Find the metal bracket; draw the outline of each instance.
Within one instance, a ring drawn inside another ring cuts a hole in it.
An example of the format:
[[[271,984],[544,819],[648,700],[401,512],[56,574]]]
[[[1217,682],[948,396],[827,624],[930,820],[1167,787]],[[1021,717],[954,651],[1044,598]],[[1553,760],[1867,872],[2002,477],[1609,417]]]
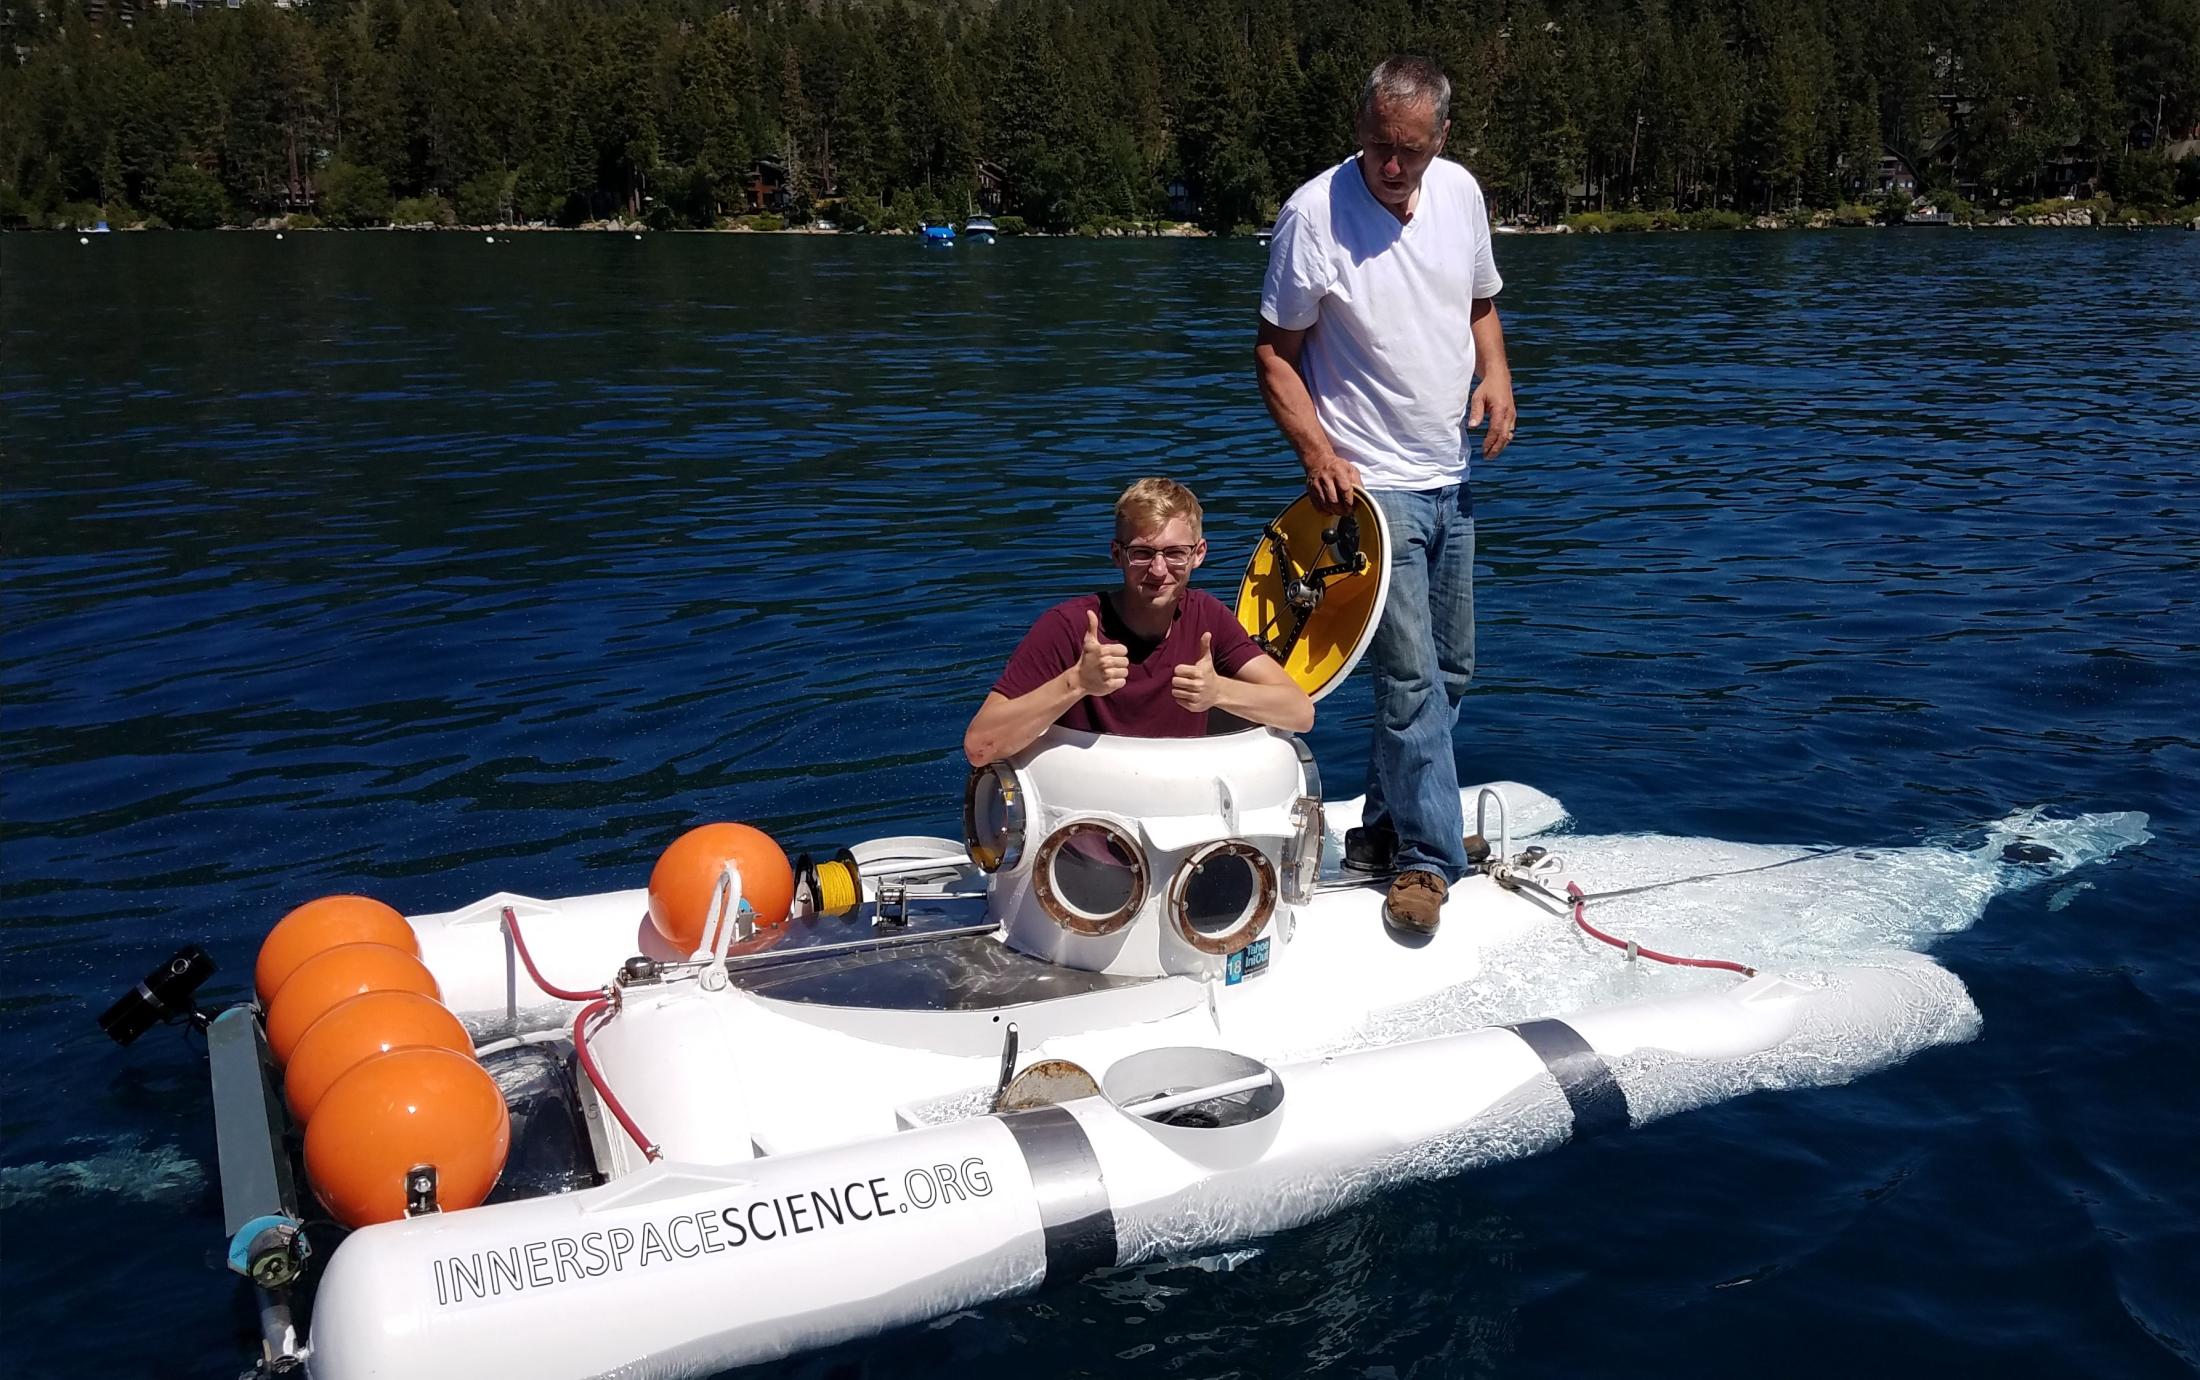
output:
[[[1011,1021],[1006,1028],[996,1089],[991,1104],[992,1110],[998,1111],[1003,1108],[1005,1096],[1012,1082],[1019,1050],[1020,1034],[1018,1025]]]
[[[1290,575],[1291,564],[1288,544],[1282,531],[1271,522],[1264,527],[1262,541],[1274,545],[1277,568],[1282,577],[1282,602],[1293,614],[1290,628],[1272,638],[1255,634],[1252,640],[1279,663],[1285,661],[1293,651],[1314,611],[1319,607],[1329,581],[1337,577],[1364,573],[1371,563],[1360,547],[1358,519],[1346,514],[1334,528],[1325,529],[1322,535],[1324,550],[1333,547],[1339,559],[1334,563],[1313,567],[1300,576]]]
[[[699,976],[699,984],[704,991],[720,991],[728,985],[726,958],[732,944],[752,937],[755,928],[753,913],[743,895],[743,884],[738,865],[729,858],[722,865],[698,948],[689,959],[708,963]]]
[[[878,884],[875,911],[876,924],[888,926],[904,926],[909,920],[907,886],[898,880],[883,880]]]
[[[1319,876],[1324,844],[1324,810],[1319,795],[1301,795],[1291,807],[1292,835],[1287,848],[1282,890],[1284,900],[1293,906],[1303,905],[1312,899]]]
[[[283,1150],[285,1119],[280,1093],[281,1079],[275,1073],[255,1009],[240,1003],[223,1011],[208,1030],[208,1051],[216,1125],[224,1230],[233,1236],[254,1220],[273,1215],[294,1220],[300,1217],[289,1155]]]
[[[405,1183],[406,1195],[405,1217],[409,1218],[440,1213],[441,1209],[437,1197],[437,1167],[431,1164],[420,1164],[407,1171]]]

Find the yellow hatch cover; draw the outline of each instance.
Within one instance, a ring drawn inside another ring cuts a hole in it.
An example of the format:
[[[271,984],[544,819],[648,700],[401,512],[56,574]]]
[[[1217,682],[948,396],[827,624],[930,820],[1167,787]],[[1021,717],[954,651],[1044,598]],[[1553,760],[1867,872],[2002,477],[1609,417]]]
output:
[[[1298,685],[1317,701],[1342,684],[1362,656],[1384,611],[1389,575],[1389,535],[1382,513],[1361,491],[1355,491],[1352,511],[1341,517],[1320,512],[1310,494],[1303,494],[1265,529],[1242,578],[1235,609],[1240,625],[1275,656]]]

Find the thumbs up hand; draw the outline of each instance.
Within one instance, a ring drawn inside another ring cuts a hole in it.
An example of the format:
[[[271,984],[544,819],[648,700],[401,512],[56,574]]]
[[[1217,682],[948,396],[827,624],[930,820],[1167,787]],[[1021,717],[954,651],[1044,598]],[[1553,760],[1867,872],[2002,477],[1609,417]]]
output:
[[[1102,641],[1097,611],[1088,610],[1088,625],[1079,662],[1072,672],[1079,690],[1086,696],[1103,697],[1120,688],[1128,680],[1128,652],[1122,644]]]
[[[1202,712],[1214,707],[1218,699],[1222,677],[1217,673],[1212,657],[1212,633],[1202,633],[1200,655],[1196,661],[1177,666],[1172,675],[1171,695],[1182,708],[1193,712]]]

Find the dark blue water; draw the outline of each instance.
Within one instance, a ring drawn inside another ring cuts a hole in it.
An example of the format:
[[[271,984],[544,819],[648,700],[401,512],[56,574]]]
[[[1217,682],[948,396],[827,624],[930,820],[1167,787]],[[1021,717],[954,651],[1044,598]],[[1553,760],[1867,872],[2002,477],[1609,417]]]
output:
[[[259,934],[301,899],[355,889],[422,912],[505,888],[548,896],[640,885],[660,847],[692,822],[741,817],[808,849],[890,832],[955,833],[961,727],[1033,612],[1104,579],[1109,500],[1142,473],[1180,476],[1209,501],[1210,589],[1227,595],[1259,521],[1290,498],[1294,468],[1260,410],[1249,369],[1260,252],[1246,244],[1019,242],[927,254],[910,244],[805,237],[160,236],[0,238],[0,793],[6,966],[0,984],[0,1370],[10,1375],[233,1374],[251,1332],[222,1245],[203,1061],[171,1031],[118,1052],[92,1026],[105,1000],[184,940],[204,940],[224,964],[211,995],[239,997]],[[1755,1097],[1456,1181],[1412,1188],[1274,1241],[1229,1270],[1183,1266],[1103,1277],[779,1367],[778,1375],[1543,1376],[1650,1373],[2173,1375],[2200,1368],[2200,812],[2200,235],[1857,232],[1500,242],[1521,439],[1477,476],[1482,666],[1458,742],[1465,777],[1522,779],[1560,796],[1585,829],[1876,845],[1947,839],[2023,805],[2149,812],[2155,839],[2059,886],[2006,896],[1934,952],[1972,988],[1984,1033],[1848,1087]],[[1325,702],[1313,739],[1335,794],[1356,790],[1368,713],[1362,685]]]

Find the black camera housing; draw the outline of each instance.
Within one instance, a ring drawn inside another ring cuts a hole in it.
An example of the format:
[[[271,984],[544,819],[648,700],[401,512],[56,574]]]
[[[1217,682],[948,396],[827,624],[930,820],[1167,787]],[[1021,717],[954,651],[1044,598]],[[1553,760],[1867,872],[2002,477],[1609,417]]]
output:
[[[113,1003],[99,1018],[99,1026],[119,1045],[127,1046],[155,1025],[183,1019],[203,1026],[207,1019],[198,1009],[193,994],[217,969],[211,957],[199,945],[187,945],[154,969],[138,984]]]

